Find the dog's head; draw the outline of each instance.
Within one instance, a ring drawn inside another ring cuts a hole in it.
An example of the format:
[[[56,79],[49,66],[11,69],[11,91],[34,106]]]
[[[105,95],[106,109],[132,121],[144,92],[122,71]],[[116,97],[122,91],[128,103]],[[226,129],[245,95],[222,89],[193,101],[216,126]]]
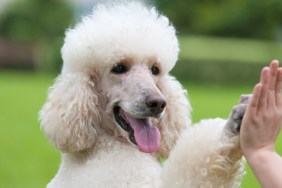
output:
[[[64,151],[78,151],[86,149],[93,145],[99,130],[105,130],[137,146],[141,151],[150,153],[162,149],[164,153],[170,150],[176,139],[180,130],[184,125],[183,121],[189,121],[189,112],[181,108],[191,108],[183,97],[182,87],[167,74],[176,63],[179,50],[174,28],[165,16],[158,14],[156,10],[137,3],[109,6],[99,6],[94,9],[93,14],[85,18],[75,27],[67,31],[64,45],[62,49],[62,55],[64,63],[61,75],[49,95],[49,99],[41,112],[41,120],[43,129],[52,142],[60,149]],[[61,133],[61,130],[68,133]]]
[[[106,97],[100,101],[107,101],[102,105],[104,108],[104,112],[108,116],[103,116],[103,120],[107,119],[107,121],[103,122],[103,127],[112,132],[115,131],[117,136],[118,134],[130,142],[137,145],[142,152],[153,152],[159,149],[160,143],[160,134],[159,129],[152,123],[157,120],[163,115],[166,104],[166,99],[158,87],[158,82],[162,77],[161,66],[155,58],[151,58],[141,57],[143,58],[128,57],[105,69],[100,76],[101,81],[99,82],[101,95]]]

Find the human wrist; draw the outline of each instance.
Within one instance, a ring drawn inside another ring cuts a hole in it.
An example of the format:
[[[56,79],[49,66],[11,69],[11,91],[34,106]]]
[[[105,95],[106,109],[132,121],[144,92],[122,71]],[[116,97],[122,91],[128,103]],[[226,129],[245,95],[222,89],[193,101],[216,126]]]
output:
[[[276,156],[277,156],[277,154],[274,149],[268,148],[263,148],[261,149],[255,150],[251,152],[247,153],[244,154],[247,161],[251,166],[254,165],[256,165],[258,163],[264,163]]]

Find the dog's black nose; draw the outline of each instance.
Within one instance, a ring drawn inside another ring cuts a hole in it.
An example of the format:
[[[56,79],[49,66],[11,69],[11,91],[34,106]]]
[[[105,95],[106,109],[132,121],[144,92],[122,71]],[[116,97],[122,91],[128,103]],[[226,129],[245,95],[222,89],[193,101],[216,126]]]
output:
[[[146,104],[148,108],[149,108],[152,113],[157,114],[161,113],[164,109],[166,105],[166,101],[165,100],[162,96],[157,95],[153,95],[151,96],[147,96],[146,99]]]

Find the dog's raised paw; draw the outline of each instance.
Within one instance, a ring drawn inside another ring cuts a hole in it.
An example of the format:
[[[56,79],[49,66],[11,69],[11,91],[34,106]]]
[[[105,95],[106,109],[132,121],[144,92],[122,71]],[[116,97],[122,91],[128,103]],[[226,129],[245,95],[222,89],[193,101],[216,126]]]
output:
[[[252,96],[253,95],[241,95],[239,104],[233,107],[232,111],[227,122],[227,129],[231,130],[234,133],[239,133],[242,121],[244,115],[248,104]]]
[[[240,100],[239,104],[248,104],[252,96],[252,94],[245,94],[240,96]]]

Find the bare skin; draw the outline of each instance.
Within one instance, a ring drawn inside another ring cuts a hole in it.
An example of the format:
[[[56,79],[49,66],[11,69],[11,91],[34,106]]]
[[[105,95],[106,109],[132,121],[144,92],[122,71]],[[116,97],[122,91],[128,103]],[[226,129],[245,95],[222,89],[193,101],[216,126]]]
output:
[[[240,136],[240,145],[244,155],[252,170],[263,188],[275,188],[282,187],[282,159],[276,151],[274,145],[281,128],[282,118],[282,100],[281,96],[282,80],[282,70],[277,60],[273,60],[268,68],[267,66],[262,70],[260,82],[254,87],[253,96],[249,103],[241,125]]]

